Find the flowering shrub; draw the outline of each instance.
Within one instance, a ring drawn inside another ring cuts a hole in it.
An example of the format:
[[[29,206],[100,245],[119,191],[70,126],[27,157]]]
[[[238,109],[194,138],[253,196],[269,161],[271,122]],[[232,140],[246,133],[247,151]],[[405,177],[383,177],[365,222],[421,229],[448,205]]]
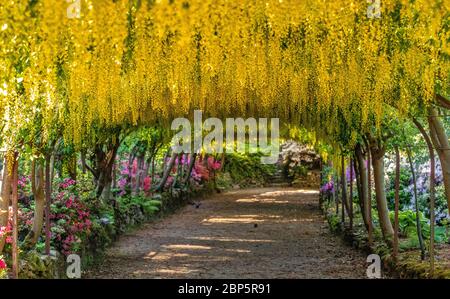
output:
[[[144,178],[143,187],[144,191],[146,192],[150,191],[152,183],[151,177],[148,176]]]
[[[221,164],[220,162],[215,160],[213,156],[209,156],[207,160],[208,168],[212,170],[219,170],[221,168]]]
[[[334,192],[334,183],[331,179],[330,181],[326,183],[321,187],[320,191],[326,194],[330,194]]]
[[[13,215],[12,211],[12,207],[9,207],[8,216],[8,222],[6,226],[1,226],[0,229],[0,238],[5,238],[6,245],[7,244],[11,244],[12,242],[12,215]]]
[[[51,228],[53,245],[64,254],[67,255],[73,252],[77,252],[80,248],[81,243],[89,234],[92,225],[92,221],[90,218],[90,212],[88,208],[77,196],[75,185],[75,181],[71,179],[64,179],[59,185],[59,187],[55,194],[50,216],[53,221]]]
[[[6,278],[7,274],[7,265],[5,261],[4,261],[2,256],[0,256],[0,279]]]
[[[196,160],[195,163],[194,168],[192,172],[192,178],[197,181],[199,182],[203,180],[204,181],[208,181],[210,178],[210,172],[206,166],[204,165],[202,161],[198,160]]]

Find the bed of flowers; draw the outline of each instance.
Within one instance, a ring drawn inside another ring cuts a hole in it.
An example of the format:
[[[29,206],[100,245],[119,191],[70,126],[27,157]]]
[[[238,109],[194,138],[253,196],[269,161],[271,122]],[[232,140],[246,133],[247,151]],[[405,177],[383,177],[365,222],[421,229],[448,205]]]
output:
[[[75,253],[81,255],[83,269],[100,261],[105,249],[122,233],[158,215],[172,212],[178,207],[187,203],[186,198],[212,191],[216,188],[226,189],[232,185],[231,177],[220,172],[221,162],[212,157],[196,160],[189,181],[188,187],[181,182],[180,175],[177,171],[179,162],[186,167],[191,161],[187,157],[177,160],[168,178],[163,192],[153,193],[152,189],[161,179],[160,174],[146,175],[142,183],[142,187],[138,193],[134,192],[133,186],[136,182],[138,170],[135,160],[132,166],[128,165],[127,157],[122,157],[117,163],[120,167],[116,183],[112,191],[113,195],[110,202],[104,202],[95,196],[95,187],[91,176],[87,173],[79,173],[77,179],[55,177],[52,188],[52,201],[50,214],[51,224],[51,254],[49,259],[44,255],[45,247],[45,225],[36,246],[31,250],[24,249],[23,242],[33,225],[34,203],[29,176],[21,176],[18,181],[19,201],[19,240],[21,249],[20,256],[21,264],[20,275],[24,278],[48,278],[64,276],[62,265],[66,256]],[[0,258],[0,278],[6,278],[8,273],[8,267],[11,263],[11,258],[8,254],[11,250],[12,218],[7,226],[0,229],[0,235],[6,237],[5,255]]]

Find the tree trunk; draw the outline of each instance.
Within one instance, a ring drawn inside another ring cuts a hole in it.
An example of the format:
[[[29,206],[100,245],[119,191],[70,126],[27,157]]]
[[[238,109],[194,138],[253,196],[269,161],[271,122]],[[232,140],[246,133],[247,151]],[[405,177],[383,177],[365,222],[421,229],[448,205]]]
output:
[[[96,166],[96,171],[98,175],[96,192],[97,196],[105,202],[109,201],[111,196],[112,178],[112,172],[114,165],[117,151],[121,143],[117,141],[116,143],[108,145],[108,148],[106,154],[103,150],[101,146],[97,147],[96,152],[96,157],[97,161]]]
[[[44,220],[45,201],[44,186],[44,170],[43,165],[35,160],[33,160],[31,170],[31,178],[32,192],[34,196],[35,205],[33,221],[32,229],[31,230],[26,237],[24,243],[26,248],[32,248],[37,242],[41,234],[43,226]]]
[[[378,142],[374,142],[376,143],[372,143],[370,149],[372,157],[372,163],[374,178],[375,191],[375,195],[380,225],[383,235],[384,239],[391,243],[394,232],[389,216],[389,212],[387,202],[385,190],[384,165],[384,155],[385,151],[383,147],[378,144]]]
[[[362,216],[363,221],[367,230],[367,222],[365,217],[366,217],[364,210],[363,202],[362,197],[362,189],[360,180],[359,165],[359,164],[355,154],[354,157],[354,164],[355,174],[356,188],[358,200],[358,204],[360,208],[360,212]]]
[[[180,180],[182,181],[181,173],[183,166],[181,163],[182,158],[183,154],[177,156],[179,157],[176,160],[176,175],[173,182],[171,186],[171,190],[172,189],[178,184],[179,179]]]
[[[368,195],[368,208],[367,206],[368,212],[368,216],[370,220],[370,224],[368,234],[368,240],[369,246],[371,246],[373,242],[373,231],[374,227],[372,221],[372,196],[371,167],[371,162],[370,164],[371,158],[371,153],[369,145],[367,145],[367,161],[368,161],[367,165]]]
[[[115,189],[117,188],[117,168],[116,164],[113,165],[112,174],[112,188]]]
[[[342,207],[342,223],[345,224],[345,210],[347,210],[347,215],[348,213],[347,196],[347,189],[346,185],[347,185],[346,179],[345,168],[345,159],[343,155],[341,157],[341,180],[340,178],[342,193],[341,191]]]
[[[335,192],[335,196],[334,196],[336,207],[336,214],[338,217],[340,209],[339,202],[339,187],[340,185],[339,176],[340,175],[336,174],[335,179],[335,184],[334,188]]]
[[[424,260],[425,258],[425,248],[423,238],[422,230],[420,220],[420,213],[418,203],[418,195],[417,190],[416,177],[414,168],[413,164],[409,147],[407,147],[407,154],[413,181],[414,199],[415,204],[416,220],[417,236],[418,234],[419,243],[421,251],[421,259]]]
[[[431,140],[438,155],[441,165],[443,175],[445,192],[447,200],[448,209],[450,213],[450,147],[447,134],[446,134],[444,126],[439,118],[438,113],[436,108],[430,108],[428,118],[430,134]]]
[[[143,176],[144,170],[143,168],[145,160],[145,157],[141,155],[140,154],[137,158],[137,168],[135,178],[134,194],[139,194],[141,187],[142,182],[143,180]]]
[[[153,185],[155,174],[155,162],[156,156],[153,156],[151,159],[151,179]]]
[[[19,263],[18,240],[18,183],[18,165],[19,167],[18,155],[16,152],[14,155],[14,160],[12,178],[12,199],[11,197],[12,205],[13,218],[12,229],[13,227],[12,236],[12,277],[16,279],[18,278],[19,270]]]
[[[163,176],[159,184],[156,188],[155,191],[159,191],[163,190],[172,169],[176,159],[178,155],[177,153],[173,153],[164,171]]]
[[[393,253],[394,259],[397,259],[398,255],[399,247],[399,242],[398,238],[399,230],[399,203],[400,181],[400,156],[398,146],[395,146],[396,163],[395,176],[395,199],[394,220],[394,232]]]
[[[350,158],[350,180],[349,185],[350,189],[349,206],[349,223],[350,231],[354,230],[353,229],[353,179],[354,181],[353,174],[353,168],[354,170],[353,164],[353,160],[354,159]]]
[[[12,167],[14,162],[11,157],[7,154],[5,154],[2,173],[2,181],[0,199],[0,227],[6,227],[8,223],[9,217],[9,208],[11,197],[12,171]],[[0,236],[0,254],[2,253],[5,242],[5,236]]]
[[[362,149],[362,145],[358,144],[355,149],[355,153],[358,169],[360,189],[360,199],[363,210],[363,213],[362,213],[366,228],[368,232],[371,231],[372,223],[370,215],[370,202],[369,197],[368,176],[368,172]]]
[[[430,251],[429,249],[430,257],[431,275],[435,274],[434,273],[434,249],[435,227],[435,155],[433,146],[432,142],[430,138],[421,124],[417,120],[413,119],[413,121],[423,136],[427,144],[430,160],[430,188],[429,186],[430,192],[430,232]]]
[[[69,177],[75,181],[77,180],[77,162],[76,155],[72,155],[74,156],[69,157],[67,162],[66,165],[69,176]]]
[[[51,231],[50,225],[51,225],[50,221],[51,205],[51,194],[52,190],[51,173],[51,155],[47,154],[49,155],[46,155],[45,168],[45,198],[46,202],[45,209],[45,233],[46,237],[45,242],[45,251],[48,256],[50,253]]]
[[[191,174],[193,169],[194,168],[197,155],[197,153],[193,153],[190,158],[188,170],[185,177],[184,182],[185,185],[189,185],[190,179]]]

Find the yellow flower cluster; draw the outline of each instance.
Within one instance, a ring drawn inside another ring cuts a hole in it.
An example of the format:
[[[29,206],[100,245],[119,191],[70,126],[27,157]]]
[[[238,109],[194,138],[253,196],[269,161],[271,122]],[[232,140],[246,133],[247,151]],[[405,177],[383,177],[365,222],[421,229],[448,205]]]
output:
[[[380,18],[369,15],[370,5],[366,1],[288,0],[76,0],[71,3],[61,0],[3,0],[0,4],[0,112],[3,142],[14,143],[21,130],[30,129],[38,123],[44,138],[63,127],[65,136],[79,144],[93,126],[114,126],[120,124],[164,124],[178,116],[190,116],[193,109],[202,109],[206,115],[222,116],[280,117],[281,121],[315,130],[319,138],[325,138],[333,142],[346,132],[355,141],[355,134],[381,122],[386,105],[396,108],[401,114],[422,112],[438,92],[445,94],[449,87],[450,61],[450,37],[450,0],[381,0]],[[79,15],[70,15],[68,8],[79,8]]]

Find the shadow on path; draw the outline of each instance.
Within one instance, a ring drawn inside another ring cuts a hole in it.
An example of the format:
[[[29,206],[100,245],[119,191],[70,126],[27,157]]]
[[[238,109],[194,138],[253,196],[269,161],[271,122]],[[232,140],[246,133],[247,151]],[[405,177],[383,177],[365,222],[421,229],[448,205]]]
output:
[[[291,188],[256,188],[236,191],[215,195],[203,201],[199,209],[188,205],[177,213],[157,222],[148,224],[131,233],[123,235],[107,253],[103,265],[86,274],[86,278],[293,278],[365,278],[365,257],[359,252],[344,244],[342,240],[330,233],[318,207],[318,192],[313,190],[303,190]]]

